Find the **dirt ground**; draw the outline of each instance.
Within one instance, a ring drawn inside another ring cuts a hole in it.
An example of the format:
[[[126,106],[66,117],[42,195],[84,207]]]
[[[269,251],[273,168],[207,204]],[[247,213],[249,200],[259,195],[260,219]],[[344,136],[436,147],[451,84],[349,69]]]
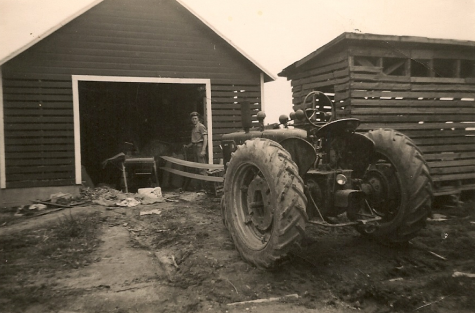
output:
[[[332,229],[308,226],[306,239],[302,247],[292,252],[289,259],[279,270],[271,272],[258,269],[242,261],[222,223],[218,198],[199,193],[181,193],[175,201],[128,207],[109,207],[94,205],[62,210],[39,216],[6,218],[11,212],[4,212],[0,230],[0,312],[290,312],[475,312],[475,208],[471,200],[458,208],[435,209],[435,214],[421,234],[405,246],[387,247],[363,238],[351,228]],[[50,230],[67,220],[72,221],[87,221],[93,225],[86,240],[56,248],[52,251],[34,254],[55,235]]]

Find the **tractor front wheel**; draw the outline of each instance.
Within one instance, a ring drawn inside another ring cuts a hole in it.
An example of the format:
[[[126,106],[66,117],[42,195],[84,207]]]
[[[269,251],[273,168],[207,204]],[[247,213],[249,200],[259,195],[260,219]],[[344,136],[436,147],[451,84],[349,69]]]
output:
[[[298,173],[298,168],[291,158],[290,154],[277,143],[266,139],[257,138],[252,140],[248,140],[235,151],[227,167],[224,184],[224,201],[223,205],[226,224],[238,251],[243,259],[261,268],[272,268],[277,266],[281,260],[285,258],[291,247],[301,236],[308,218],[305,211],[306,205],[306,198],[304,194],[304,183]]]

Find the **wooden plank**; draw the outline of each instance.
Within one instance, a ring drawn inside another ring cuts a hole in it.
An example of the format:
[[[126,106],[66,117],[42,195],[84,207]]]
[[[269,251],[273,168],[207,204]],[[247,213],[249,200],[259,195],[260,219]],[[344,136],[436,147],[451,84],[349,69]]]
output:
[[[411,92],[397,91],[393,92],[375,91],[364,91],[352,90],[351,93],[352,98],[371,97],[392,97],[419,98],[419,97],[426,98],[430,97],[433,98],[451,97],[458,98],[475,98],[475,92],[415,92]]]
[[[473,124],[461,123],[453,123],[449,124],[445,123],[426,123],[422,124],[414,123],[366,123],[364,122],[360,124],[360,129],[368,129],[387,128],[391,128],[399,130],[417,130],[432,129],[436,130],[445,129],[464,129],[468,127],[475,127]]]
[[[67,88],[72,89],[72,83],[71,79],[63,81],[40,80],[38,79],[33,80],[29,79],[3,79],[3,85],[4,89],[12,87],[18,87],[25,88],[29,87],[34,88],[51,88],[60,89]]]
[[[47,179],[50,180],[59,179],[63,179],[71,177],[74,177],[75,173],[74,171],[67,171],[63,172],[52,172],[34,173],[32,176],[32,173],[18,174],[8,174],[7,177],[7,182],[19,181],[32,180],[43,180]]]
[[[163,159],[169,162],[187,167],[190,167],[202,169],[215,169],[224,170],[224,165],[220,164],[207,164],[192,162],[175,158],[167,156],[159,156]]]
[[[431,172],[432,175],[447,174],[466,173],[468,173],[475,172],[475,166],[458,166],[456,167],[447,167],[431,168],[430,172]],[[474,164],[475,164],[475,163],[471,163]]]
[[[468,159],[472,159],[475,158],[475,152],[448,152],[450,153],[444,152],[446,153],[430,153],[424,154],[424,158],[428,161],[435,160],[449,161],[454,160]]]
[[[69,165],[73,165],[74,161],[71,159],[65,158],[57,159],[59,158],[49,159],[25,159],[22,158],[18,159],[8,159],[8,166],[14,166],[12,167],[19,166],[48,166],[52,165],[57,166]]]
[[[444,175],[437,175],[433,177],[433,181],[435,182],[448,181],[455,180],[470,179],[474,179],[475,177],[475,172],[473,173],[454,174]]]
[[[33,138],[42,137],[46,138],[51,137],[57,138],[58,137],[68,137],[72,139],[74,134],[72,130],[55,130],[45,131],[41,130],[41,131],[36,130],[24,131],[19,130],[13,131],[9,130],[5,135],[5,138],[16,138],[31,137]]]
[[[74,144],[62,144],[58,145],[54,144],[46,145],[48,144],[42,145],[34,144],[36,145],[12,145],[8,146],[7,150],[7,154],[19,152],[36,152],[40,153],[40,152],[59,151],[74,151]]]
[[[8,94],[4,93],[4,97],[5,101],[72,101],[72,94],[65,95],[53,94]]]
[[[368,65],[366,66],[350,66],[349,69],[351,72],[364,73],[382,73],[382,67]]]
[[[471,116],[475,115],[475,110],[472,108],[458,108],[454,107],[450,108],[444,108],[422,107],[410,107],[406,108],[386,106],[382,105],[381,107],[375,108],[362,108],[355,106],[350,109],[353,114],[359,114],[363,115],[366,114],[372,115],[389,114],[407,115],[414,114],[435,115],[439,115],[443,114],[448,116],[463,115]],[[444,116],[440,116],[441,120],[449,120],[451,119]],[[468,117],[467,120],[471,120]]]
[[[422,115],[413,114],[411,115],[402,113],[398,114],[356,114],[351,110],[349,109],[346,111],[351,112],[352,117],[360,119],[363,122],[405,122],[409,123],[420,122],[428,123],[439,122],[451,123],[458,122],[470,122],[475,121],[475,114],[449,115],[448,114],[443,116],[439,115],[426,114]]]
[[[412,138],[414,142],[418,145],[434,145],[436,144],[445,145],[449,143],[452,144],[474,144],[475,146],[475,137],[467,137],[463,136],[457,137],[449,137],[451,138],[443,137],[439,137],[435,136],[431,138],[421,138],[423,139],[415,138],[417,139]]]
[[[71,122],[62,124],[42,124],[38,123],[32,124],[15,124],[7,123],[7,121],[5,121],[5,125],[4,126],[6,131],[17,130],[21,131],[32,130],[36,130],[40,131],[47,130],[55,130],[59,131],[72,130],[74,129],[74,124],[73,126]]]
[[[28,173],[35,174],[43,175],[41,173],[66,172],[71,173],[73,173],[75,169],[73,165],[66,165],[44,166],[23,166],[19,167],[11,166],[11,164],[9,164],[9,165],[6,169],[6,173],[9,178],[10,176],[10,175],[21,174],[26,174]]]
[[[293,76],[292,75],[292,80],[298,80],[302,78],[316,76],[337,70],[343,69],[348,67],[348,61],[345,57],[344,59],[337,61],[337,62],[326,65],[315,67],[311,69],[307,69],[304,71]]]
[[[37,116],[5,116],[5,123],[28,123],[32,124],[53,123],[72,123],[73,121],[73,116],[66,116],[68,117],[58,116],[39,115]]]
[[[39,108],[31,109],[27,108],[23,109],[17,109],[5,108],[4,112],[4,116],[8,117],[13,116],[36,116],[37,118],[41,116],[68,116],[69,118],[73,117],[73,111],[70,109],[44,109],[40,107]]]
[[[412,84],[411,86],[411,90],[414,91],[438,91],[436,92],[443,91],[454,91],[471,92],[475,91],[475,85],[467,84],[416,84]]]
[[[398,49],[386,48],[380,48],[372,46],[368,47],[351,46],[347,49],[350,56],[379,57],[397,57],[395,58],[408,57],[410,50],[398,47]]]
[[[471,108],[475,108],[475,101],[449,100],[442,100],[426,99],[422,100],[404,99],[351,99],[352,106],[377,106],[381,107],[383,106],[406,107],[447,107],[452,109],[458,107]]]
[[[55,94],[72,95],[72,89],[70,85],[69,88],[54,88],[22,87],[4,87],[3,90],[5,94],[39,94],[43,95],[50,94]]]
[[[467,80],[463,78],[453,78],[433,77],[410,77],[411,84],[412,83],[424,83],[445,84],[443,83],[452,84],[463,84],[467,83]]]
[[[338,78],[348,78],[349,76],[349,72],[348,68],[344,68],[344,69],[339,70],[320,75],[316,76],[312,76],[307,78],[296,80],[292,80],[291,82],[291,86],[297,85],[301,85],[305,86],[309,84],[314,83],[321,82],[329,80],[334,80]]]
[[[55,144],[59,145],[72,143],[73,145],[74,143],[74,137],[39,137],[41,138],[35,137],[30,138],[20,137],[14,138],[10,137],[6,137],[5,140],[5,144],[6,146],[15,145],[20,145],[31,144],[35,145],[42,144]]]
[[[445,160],[443,161],[434,161],[428,162],[430,169],[443,168],[457,167],[464,166],[471,166],[475,164],[475,158],[471,158],[471,159],[458,160],[450,161]]]
[[[207,176],[186,172],[175,169],[165,167],[161,167],[159,168],[163,170],[177,175],[200,180],[223,183],[225,178],[221,177],[211,176]]]
[[[407,135],[412,139],[423,138],[431,138],[436,137],[440,138],[463,137],[469,137],[469,136],[473,138],[475,135],[475,129],[471,131],[463,130],[442,130],[444,131],[436,130],[424,130],[418,131],[420,130],[412,131],[409,130],[404,133]]]
[[[420,150],[425,153],[428,152],[448,152],[469,151],[475,151],[475,145],[469,144],[449,144],[447,145],[424,146],[419,146]]]
[[[434,196],[438,197],[439,196],[456,194],[460,194],[461,191],[468,190],[475,190],[475,184],[465,183],[459,184],[460,181],[455,181],[452,186],[445,186],[437,188],[434,192]]]
[[[409,83],[410,81],[410,77],[408,76],[393,76],[381,74],[365,74],[350,72],[349,76],[352,81],[359,81],[380,82],[392,82]]]
[[[34,180],[14,181],[8,181],[7,179],[6,186],[8,188],[21,188],[36,187],[59,186],[71,186],[76,185],[74,177],[70,179],[62,179],[46,180],[42,180],[38,179]]]
[[[39,104],[38,101],[14,101],[16,102],[9,101],[5,101],[4,104],[4,108],[7,109],[32,109],[39,108]],[[66,102],[58,102],[42,101],[41,104],[41,108],[44,110],[56,110],[67,109],[73,112],[73,105],[72,101]]]
[[[70,150],[72,151],[51,151],[43,152],[45,151],[21,152],[6,152],[5,157],[6,155],[6,162],[8,165],[8,160],[13,159],[18,159],[39,158],[52,159],[61,158],[74,158],[74,150]]]
[[[349,84],[351,89],[373,90],[411,90],[411,85],[408,83],[403,83],[373,82],[357,82],[353,81]]]

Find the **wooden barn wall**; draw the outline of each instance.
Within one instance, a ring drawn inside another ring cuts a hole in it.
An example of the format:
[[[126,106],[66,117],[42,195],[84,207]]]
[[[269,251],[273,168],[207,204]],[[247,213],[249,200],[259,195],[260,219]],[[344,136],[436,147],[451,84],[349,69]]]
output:
[[[294,110],[303,108],[303,102],[307,94],[316,90],[327,93],[330,97],[336,101],[337,105],[337,116],[342,118],[345,113],[344,109],[349,100],[348,91],[340,86],[346,86],[349,81],[349,75],[348,56],[346,51],[319,58],[316,62],[305,65],[305,70],[287,78],[291,80]]]
[[[74,184],[74,151],[72,90],[71,75],[127,76],[138,77],[211,78],[211,89],[215,158],[219,158],[219,144],[220,134],[240,128],[239,102],[245,100],[255,104],[256,109],[260,107],[260,73],[258,69],[216,34],[174,1],[164,0],[160,1],[144,0],[131,2],[127,0],[106,0],[58,30],[29,49],[3,65],[6,176],[7,188]]]
[[[436,188],[436,195],[457,193],[463,190],[475,189],[475,56],[474,49],[444,49],[434,46],[430,49],[387,49],[371,47],[354,46],[349,49],[350,65],[349,81],[337,88],[345,91],[351,100],[351,105],[346,106],[346,115],[358,118],[362,121],[360,129],[365,130],[381,128],[393,128],[409,136],[422,151],[429,165]],[[420,68],[427,73],[415,73],[411,66]],[[448,67],[437,69],[437,59]],[[386,74],[395,70],[399,71],[397,75]],[[386,61],[393,65],[385,66]]]

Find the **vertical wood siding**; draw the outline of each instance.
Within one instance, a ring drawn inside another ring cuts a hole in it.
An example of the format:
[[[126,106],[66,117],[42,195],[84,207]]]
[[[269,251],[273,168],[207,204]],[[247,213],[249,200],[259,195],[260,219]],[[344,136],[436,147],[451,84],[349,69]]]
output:
[[[165,0],[151,1],[106,0],[58,30],[29,49],[3,65],[6,167],[7,188],[74,184],[74,148],[72,90],[71,75],[192,78],[210,78],[213,115],[215,158],[219,158],[218,142],[222,133],[238,129],[240,124],[239,102],[246,98],[260,108],[260,70],[242,55],[175,1]]]

